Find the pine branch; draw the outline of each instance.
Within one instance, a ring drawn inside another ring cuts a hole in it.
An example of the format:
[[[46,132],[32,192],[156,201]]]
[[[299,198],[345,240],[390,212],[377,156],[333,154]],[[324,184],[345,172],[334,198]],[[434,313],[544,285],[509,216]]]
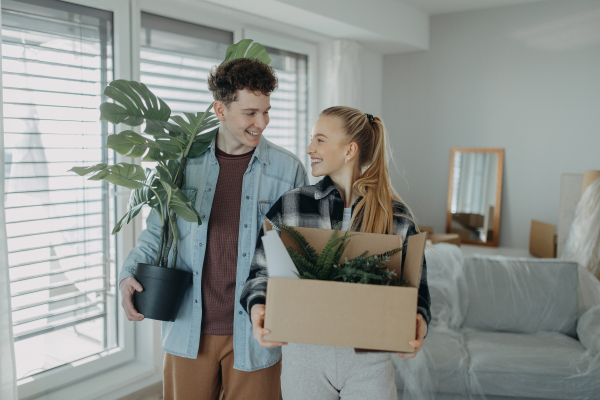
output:
[[[301,274],[305,272],[307,273],[314,274],[314,265],[307,260],[303,255],[297,252],[291,247],[287,247],[288,252],[298,271]]]
[[[286,232],[295,240],[299,247],[301,251],[309,262],[316,264],[318,259],[318,255],[314,248],[310,245],[303,235],[298,232],[297,230],[290,226],[283,224],[275,223],[274,221],[273,225],[278,229]]]
[[[345,259],[341,264],[340,259],[350,242],[350,238],[357,235],[346,232],[342,237],[337,237],[341,224],[337,225],[330,236],[322,251],[319,255],[303,236],[295,229],[283,224],[273,224],[279,229],[286,232],[292,236],[302,251],[299,252],[290,247],[286,248],[298,271],[298,276],[302,279],[312,279],[393,286],[408,286],[408,282],[402,279],[398,279],[395,271],[387,269],[385,266],[393,255],[404,249],[396,248],[380,254],[369,255],[367,250],[352,260]]]

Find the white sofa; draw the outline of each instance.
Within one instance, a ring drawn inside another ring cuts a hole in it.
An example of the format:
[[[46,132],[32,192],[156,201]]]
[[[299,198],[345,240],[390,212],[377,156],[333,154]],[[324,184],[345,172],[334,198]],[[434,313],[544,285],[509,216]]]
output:
[[[458,246],[441,243],[427,249],[428,278],[432,299],[432,322],[421,353],[415,359],[400,359],[394,356],[399,399],[466,399],[471,398],[497,400],[532,399],[600,399],[600,282],[585,270],[572,263],[559,260],[516,258],[476,255],[463,258]]]

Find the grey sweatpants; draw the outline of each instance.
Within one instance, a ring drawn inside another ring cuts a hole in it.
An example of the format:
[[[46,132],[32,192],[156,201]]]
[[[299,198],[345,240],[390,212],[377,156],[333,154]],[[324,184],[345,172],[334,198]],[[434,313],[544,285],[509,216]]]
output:
[[[390,353],[355,353],[353,348],[297,344],[290,344],[282,346],[282,370],[281,381],[283,400],[397,400],[397,392],[394,377],[394,372]]]

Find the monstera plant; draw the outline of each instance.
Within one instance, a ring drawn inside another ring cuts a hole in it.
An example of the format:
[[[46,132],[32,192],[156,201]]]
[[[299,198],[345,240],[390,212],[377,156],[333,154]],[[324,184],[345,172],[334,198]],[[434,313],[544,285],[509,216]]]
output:
[[[188,283],[191,276],[187,271],[176,270],[178,241],[177,216],[188,222],[201,224],[201,218],[191,201],[181,189],[185,180],[184,173],[187,160],[203,154],[214,138],[219,121],[211,111],[214,101],[204,112],[184,113],[185,117],[171,115],[171,109],[163,100],[153,94],[144,83],[122,80],[114,80],[106,88],[103,94],[114,101],[100,104],[101,120],[136,127],[145,123],[144,135],[128,130],[108,136],[106,147],[124,156],[157,163],[154,169],[143,169],[140,165],[121,162],[115,165],[99,164],[87,167],[74,167],[70,170],[81,176],[91,175],[88,180],[103,180],[132,190],[127,211],[111,232],[115,235],[147,205],[160,216],[161,230],[155,264],[163,270],[155,272],[163,279],[170,269],[173,274],[186,277]],[[269,65],[271,60],[263,46],[248,38],[228,47],[223,63],[240,58],[252,58]],[[146,296],[165,299],[164,295],[148,294],[148,287],[141,281]],[[138,264],[135,275],[140,280],[138,274],[147,275]],[[168,265],[168,257],[171,252],[171,265]],[[176,289],[173,293],[182,293]],[[167,319],[174,320],[172,315]]]

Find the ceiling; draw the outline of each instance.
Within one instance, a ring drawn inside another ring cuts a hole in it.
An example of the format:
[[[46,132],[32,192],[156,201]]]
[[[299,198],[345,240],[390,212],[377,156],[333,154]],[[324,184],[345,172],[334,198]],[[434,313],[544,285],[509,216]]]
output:
[[[530,3],[537,2],[546,0],[396,0],[402,3],[413,6],[430,15],[435,15],[466,11],[505,6]]]

